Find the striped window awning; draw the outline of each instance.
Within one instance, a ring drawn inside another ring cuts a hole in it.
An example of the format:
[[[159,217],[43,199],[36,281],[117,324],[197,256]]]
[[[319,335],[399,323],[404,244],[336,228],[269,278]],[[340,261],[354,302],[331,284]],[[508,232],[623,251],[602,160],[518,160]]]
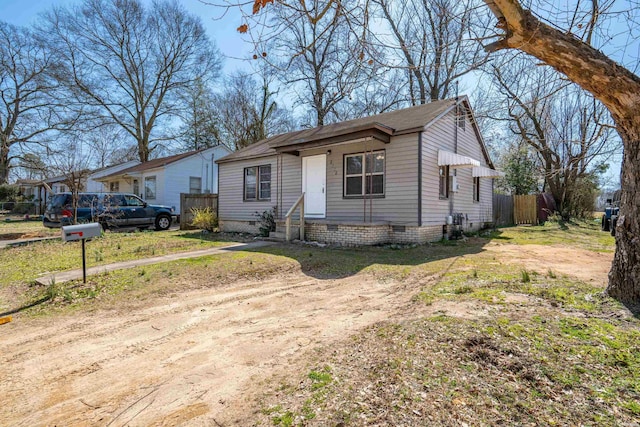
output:
[[[470,157],[466,156],[443,150],[438,150],[438,166],[449,166],[453,168],[464,168],[479,167],[481,162]]]
[[[479,166],[474,166],[472,172],[472,176],[475,177],[480,177],[495,178],[504,177],[505,173],[500,171],[494,170],[487,167]]]

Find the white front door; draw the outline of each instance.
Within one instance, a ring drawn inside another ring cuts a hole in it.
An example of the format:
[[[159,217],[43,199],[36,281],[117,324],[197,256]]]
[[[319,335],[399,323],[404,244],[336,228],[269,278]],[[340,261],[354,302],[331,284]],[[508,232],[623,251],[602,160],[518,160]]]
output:
[[[326,214],[326,154],[303,157],[302,180],[302,190],[305,194],[304,207],[305,213],[305,217],[310,218],[324,218]]]

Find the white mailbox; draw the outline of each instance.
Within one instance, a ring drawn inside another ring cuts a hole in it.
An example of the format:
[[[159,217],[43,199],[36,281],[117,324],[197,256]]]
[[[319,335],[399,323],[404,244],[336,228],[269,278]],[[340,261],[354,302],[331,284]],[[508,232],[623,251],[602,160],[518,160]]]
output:
[[[69,241],[77,241],[101,236],[102,228],[99,223],[87,223],[85,224],[81,224],[65,226],[62,227],[62,240],[66,242]]]

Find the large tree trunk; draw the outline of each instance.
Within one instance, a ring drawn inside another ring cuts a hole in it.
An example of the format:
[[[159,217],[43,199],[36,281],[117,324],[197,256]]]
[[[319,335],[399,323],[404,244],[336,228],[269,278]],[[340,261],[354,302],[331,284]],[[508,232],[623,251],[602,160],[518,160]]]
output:
[[[4,143],[0,148],[0,185],[9,183],[8,182],[10,166],[9,153],[9,149],[8,145],[5,149]]]
[[[542,23],[529,12],[523,9],[518,0],[484,0],[498,20],[498,27],[504,29],[506,34],[502,39],[485,47],[490,51],[509,48],[517,49],[536,57],[565,75],[601,101],[611,113],[624,145],[624,158],[622,168],[622,191],[620,215],[616,229],[616,252],[609,277],[608,294],[629,305],[640,306],[640,195],[638,188],[640,177],[640,114],[640,78],[589,45],[569,34],[564,33]]]
[[[609,274],[609,285],[606,290],[609,295],[621,301],[635,305],[636,309],[640,308],[640,194],[638,190],[638,184],[640,180],[640,124],[633,133],[627,132],[620,132],[625,146],[622,170],[622,185],[620,214],[616,226],[616,250],[611,270]]]

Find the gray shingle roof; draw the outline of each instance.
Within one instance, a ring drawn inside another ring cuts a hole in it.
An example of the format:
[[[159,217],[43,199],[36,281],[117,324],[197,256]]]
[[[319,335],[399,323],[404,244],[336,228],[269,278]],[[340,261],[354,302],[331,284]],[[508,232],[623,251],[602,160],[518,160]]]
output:
[[[278,135],[263,140],[222,158],[217,161],[221,163],[276,154],[275,147],[282,147],[325,139],[347,134],[359,129],[380,125],[393,130],[392,135],[419,131],[442,114],[455,105],[455,99],[447,99],[413,107],[356,119]]]

